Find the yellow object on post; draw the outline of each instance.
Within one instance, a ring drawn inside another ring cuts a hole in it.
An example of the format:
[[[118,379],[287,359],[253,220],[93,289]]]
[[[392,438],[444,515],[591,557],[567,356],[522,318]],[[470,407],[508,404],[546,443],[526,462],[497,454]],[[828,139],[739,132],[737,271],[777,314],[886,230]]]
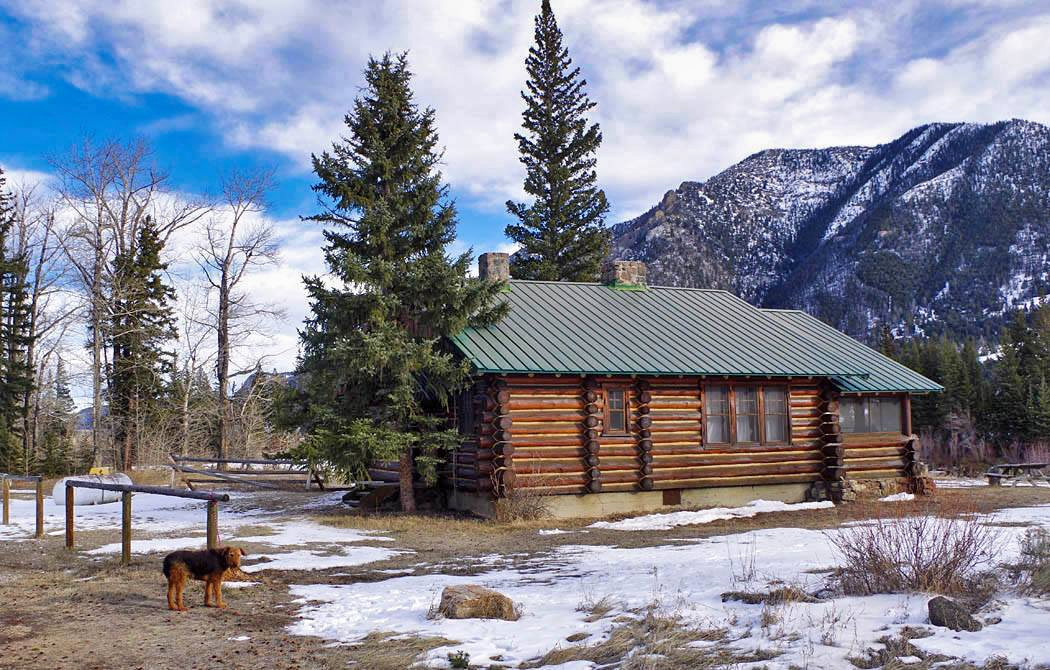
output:
[[[112,474],[112,467],[104,467],[98,466],[90,468],[88,475],[108,475]]]

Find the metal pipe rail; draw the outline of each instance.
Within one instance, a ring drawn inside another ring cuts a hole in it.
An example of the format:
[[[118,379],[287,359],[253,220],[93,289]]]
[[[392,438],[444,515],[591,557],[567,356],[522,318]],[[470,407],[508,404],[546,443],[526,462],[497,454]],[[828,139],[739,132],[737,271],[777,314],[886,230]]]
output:
[[[141,493],[207,501],[207,544],[209,549],[218,548],[218,502],[229,502],[229,494],[191,491],[162,487],[104,483],[88,481],[67,480],[65,494],[66,517],[65,532],[66,548],[72,550],[74,546],[74,488],[84,488],[120,492],[122,496],[122,552],[121,563],[129,566],[131,558],[131,545],[132,493]]]
[[[44,535],[44,504],[43,477],[39,475],[17,475],[6,473],[0,473],[0,499],[2,499],[2,525],[10,525],[10,502],[11,482],[34,483],[36,515],[35,539],[42,539]]]
[[[306,461],[287,459],[229,459],[181,456],[171,456],[172,460],[179,462],[214,463],[237,464],[280,465],[293,465],[302,467],[306,467],[310,464]]]

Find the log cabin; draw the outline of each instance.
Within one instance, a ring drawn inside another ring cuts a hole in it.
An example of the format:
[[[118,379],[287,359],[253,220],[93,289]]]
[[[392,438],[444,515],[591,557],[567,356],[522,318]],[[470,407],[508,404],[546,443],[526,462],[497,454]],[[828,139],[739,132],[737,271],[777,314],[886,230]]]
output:
[[[479,257],[480,277],[508,282],[500,298],[510,304],[507,317],[493,326],[466,329],[451,340],[455,349],[470,363],[476,382],[456,400],[456,417],[463,440],[449,462],[445,484],[448,506],[490,516],[501,502],[513,496],[542,495],[553,516],[597,516],[683,505],[727,505],[760,498],[787,501],[840,499],[851,485],[879,479],[903,487],[922,470],[911,425],[911,395],[941,392],[943,387],[803,312],[757,308],[727,291],[648,286],[643,262],[610,261],[599,284],[509,280],[507,254],[488,253]]]

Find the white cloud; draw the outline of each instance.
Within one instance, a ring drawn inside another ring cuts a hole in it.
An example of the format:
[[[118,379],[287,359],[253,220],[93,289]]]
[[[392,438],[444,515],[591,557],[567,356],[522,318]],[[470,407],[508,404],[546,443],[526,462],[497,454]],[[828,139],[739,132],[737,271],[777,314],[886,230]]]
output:
[[[1050,7],[1041,18],[1021,4],[993,12],[980,0],[947,0],[942,4],[902,2],[888,11],[876,3],[801,2],[777,6],[631,0],[561,0],[554,5],[573,56],[588,78],[605,139],[598,167],[618,217],[637,213],[683,179],[704,178],[762,147],[885,142],[909,127],[926,121],[1023,117],[1050,122],[1050,87],[1030,85],[1050,74],[1047,42]],[[106,49],[117,63],[85,85],[171,93],[210,114],[232,145],[276,149],[305,170],[310,153],[325,149],[342,131],[342,117],[362,83],[360,73],[368,54],[409,49],[419,102],[436,107],[446,155],[446,172],[460,196],[498,212],[506,199],[522,196],[513,135],[521,121],[519,97],[537,4],[531,0],[361,3],[355,2],[190,0],[180,3],[71,0],[59,12],[30,2],[10,9],[37,29],[36,49],[67,55],[74,78],[79,69],[72,59]],[[710,20],[735,38],[728,46],[701,37]],[[942,11],[945,35],[919,21],[919,11]],[[959,43],[946,53],[929,55],[924,41],[938,44],[949,37]],[[957,25],[969,16],[981,25]]]
[[[683,180],[702,179],[763,148],[883,143],[918,123],[1022,117],[1050,124],[1050,5],[969,0],[843,3],[821,0],[781,3],[668,0],[554,0],[555,9],[573,58],[588,80],[604,136],[598,171],[614,205],[613,221],[638,214]],[[309,154],[326,149],[345,130],[341,119],[362,85],[361,71],[369,54],[409,49],[418,103],[435,107],[445,153],[444,170],[462,204],[502,212],[505,199],[523,197],[514,134],[519,129],[525,57],[532,40],[536,0],[392,0],[382,3],[311,0],[184,0],[174,5],[156,0],[73,0],[51,5],[0,0],[28,29],[22,37],[27,54],[43,62],[60,62],[70,81],[94,93],[116,95],[161,92],[176,96],[217,126],[232,147],[271,149],[287,156],[299,169],[308,170]],[[258,272],[252,288],[287,304],[289,321],[271,333],[281,369],[289,368],[294,357],[295,331],[307,309],[299,275],[322,271],[319,229],[296,221],[277,221],[284,241],[284,265]],[[20,73],[6,86],[26,85]]]

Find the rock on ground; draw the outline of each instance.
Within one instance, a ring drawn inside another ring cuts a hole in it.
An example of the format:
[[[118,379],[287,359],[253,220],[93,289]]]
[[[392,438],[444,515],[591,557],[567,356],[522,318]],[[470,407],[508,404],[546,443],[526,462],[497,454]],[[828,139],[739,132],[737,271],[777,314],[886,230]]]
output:
[[[983,626],[978,620],[971,616],[965,607],[943,596],[938,596],[928,601],[929,618],[932,625],[949,628],[955,631],[966,631],[973,632],[980,631]]]
[[[443,589],[439,606],[439,613],[446,618],[455,619],[481,618],[486,619],[500,619],[512,621],[518,620],[519,616],[510,598],[495,591],[476,585],[459,585],[447,587]]]

